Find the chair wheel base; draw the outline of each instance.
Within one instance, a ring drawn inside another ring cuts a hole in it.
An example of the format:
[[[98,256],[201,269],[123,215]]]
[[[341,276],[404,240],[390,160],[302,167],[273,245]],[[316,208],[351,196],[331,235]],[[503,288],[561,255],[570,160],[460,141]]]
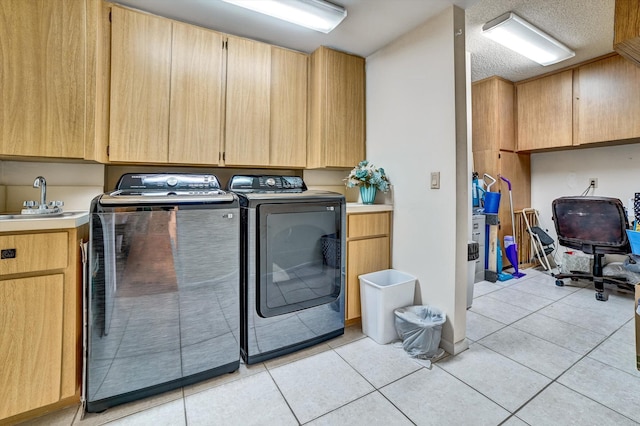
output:
[[[555,284],[560,287],[564,286],[564,282],[562,280],[558,279],[556,279]]]
[[[606,293],[602,292],[596,292],[595,295],[596,300],[601,301],[606,301],[608,300],[608,296]]]

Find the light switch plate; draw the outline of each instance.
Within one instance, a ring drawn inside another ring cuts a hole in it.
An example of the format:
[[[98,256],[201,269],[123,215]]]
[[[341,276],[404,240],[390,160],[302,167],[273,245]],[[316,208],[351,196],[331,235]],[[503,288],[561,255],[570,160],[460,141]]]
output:
[[[440,172],[432,172],[431,175],[431,185],[430,183],[431,189],[439,189],[440,187]]]

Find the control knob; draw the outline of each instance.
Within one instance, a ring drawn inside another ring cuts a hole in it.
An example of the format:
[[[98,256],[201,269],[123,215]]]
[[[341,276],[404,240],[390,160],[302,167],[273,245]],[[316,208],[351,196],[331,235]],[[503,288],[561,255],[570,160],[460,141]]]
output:
[[[265,182],[267,185],[271,187],[275,185],[276,183],[276,182],[274,178],[268,178]]]

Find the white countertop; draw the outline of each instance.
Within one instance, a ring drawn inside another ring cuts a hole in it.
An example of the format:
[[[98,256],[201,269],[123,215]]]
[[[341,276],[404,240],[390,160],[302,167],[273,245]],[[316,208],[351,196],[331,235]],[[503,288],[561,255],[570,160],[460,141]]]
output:
[[[86,211],[64,211],[62,215],[51,217],[37,217],[21,218],[0,220],[0,232],[7,232],[30,231],[55,229],[76,228],[89,222],[89,213]]]
[[[393,205],[389,204],[373,204],[351,203],[347,203],[347,208],[346,210],[347,214],[354,213],[369,213],[374,212],[393,211]]]

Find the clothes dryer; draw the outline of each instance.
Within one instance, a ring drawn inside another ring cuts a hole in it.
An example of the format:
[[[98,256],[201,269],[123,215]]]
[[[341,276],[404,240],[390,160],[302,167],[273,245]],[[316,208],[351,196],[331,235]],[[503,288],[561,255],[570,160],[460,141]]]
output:
[[[340,335],[344,333],[345,261],[345,199],[342,194],[326,191],[308,190],[302,178],[294,176],[236,175],[230,181],[227,189],[239,195],[241,216],[241,354],[248,365],[299,350]]]

